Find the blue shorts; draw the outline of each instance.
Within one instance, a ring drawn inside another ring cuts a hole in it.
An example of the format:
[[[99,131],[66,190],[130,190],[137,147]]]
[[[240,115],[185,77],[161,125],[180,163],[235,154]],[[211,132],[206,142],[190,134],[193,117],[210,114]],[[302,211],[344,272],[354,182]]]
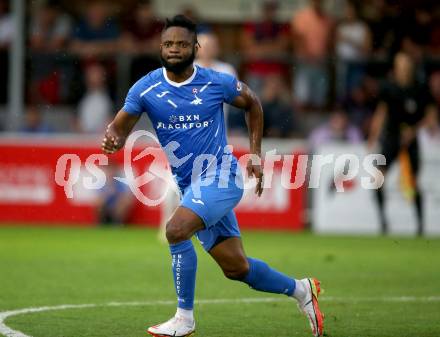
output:
[[[243,194],[242,182],[243,182],[239,169],[238,176],[236,170],[231,170],[229,177],[223,178],[217,174],[212,183],[207,186],[202,186],[194,187],[198,182],[189,186],[184,190],[180,206],[190,209],[202,219],[205,225],[205,229],[199,231],[195,234],[206,251],[211,250],[218,240],[224,237],[240,237],[240,233],[237,220],[233,209],[241,199]]]

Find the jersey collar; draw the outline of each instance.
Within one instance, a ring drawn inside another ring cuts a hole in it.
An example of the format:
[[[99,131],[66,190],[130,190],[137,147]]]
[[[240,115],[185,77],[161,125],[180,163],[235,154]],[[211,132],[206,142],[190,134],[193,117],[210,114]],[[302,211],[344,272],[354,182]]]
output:
[[[165,67],[162,68],[163,72],[163,75],[167,83],[171,85],[176,87],[180,87],[187,84],[191,83],[195,77],[197,73],[198,67],[194,64],[193,68],[194,68],[192,75],[186,80],[182,82],[175,82],[169,79],[167,75],[167,73]]]

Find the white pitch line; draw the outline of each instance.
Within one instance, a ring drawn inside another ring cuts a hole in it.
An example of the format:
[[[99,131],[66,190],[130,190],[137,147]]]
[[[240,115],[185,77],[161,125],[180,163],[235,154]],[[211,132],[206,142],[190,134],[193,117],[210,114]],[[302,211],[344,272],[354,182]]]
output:
[[[176,300],[158,300],[156,301],[134,302],[111,302],[100,304],[69,304],[54,306],[34,307],[0,312],[0,334],[9,337],[32,337],[21,332],[10,328],[4,323],[6,319],[15,316],[25,314],[49,311],[65,310],[70,309],[79,309],[101,307],[138,306],[176,305]],[[360,298],[330,297],[326,296],[319,300],[326,302],[341,302],[345,303],[368,302],[396,302],[400,303],[405,302],[440,302],[440,296],[427,296],[423,297],[407,296],[383,297],[358,297]],[[289,299],[280,297],[276,298],[256,298],[222,299],[209,299],[195,300],[196,304],[222,304],[245,303],[260,303],[275,302],[292,301]]]

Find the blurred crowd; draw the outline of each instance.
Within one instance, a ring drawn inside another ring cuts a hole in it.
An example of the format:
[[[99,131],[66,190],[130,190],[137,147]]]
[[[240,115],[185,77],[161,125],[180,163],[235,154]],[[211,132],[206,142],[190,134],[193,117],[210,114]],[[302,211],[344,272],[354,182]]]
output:
[[[261,1],[260,19],[242,24],[224,24],[204,22],[191,7],[182,8],[182,12],[199,23],[199,40],[201,47],[197,64],[236,75],[245,82],[260,96],[265,112],[265,137],[305,137],[311,133],[313,141],[338,139],[353,142],[361,141],[368,137],[371,119],[376,107],[382,84],[393,76],[392,65],[394,56],[402,51],[411,56],[414,63],[416,80],[426,87],[436,105],[440,106],[440,6],[437,1],[359,0],[347,0],[337,15],[328,14],[325,0],[309,0],[305,6],[292,13],[290,22],[278,22],[279,3],[273,1]],[[40,1],[38,6],[27,6],[26,91],[27,107],[21,130],[29,132],[46,132],[65,131],[87,133],[99,133],[120,107],[124,95],[132,83],[151,70],[160,66],[158,55],[163,19],[155,14],[153,1],[144,0],[136,1],[130,9],[116,1],[93,0],[73,5],[65,1]],[[0,104],[5,104],[7,97],[8,52],[13,36],[12,22],[8,0],[0,0]],[[73,107],[72,119],[64,129],[48,124],[47,114],[56,113],[57,109],[46,107],[66,106]],[[226,107],[228,125],[231,134],[246,134],[243,112]],[[428,134],[438,137],[438,117],[433,116]]]

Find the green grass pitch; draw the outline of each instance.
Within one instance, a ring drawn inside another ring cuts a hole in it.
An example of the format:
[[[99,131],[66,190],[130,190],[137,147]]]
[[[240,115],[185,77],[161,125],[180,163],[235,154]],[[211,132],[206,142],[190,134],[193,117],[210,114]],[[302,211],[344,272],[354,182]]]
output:
[[[33,307],[90,304],[98,306],[27,313],[6,318],[4,325],[33,337],[146,337],[145,328],[168,319],[175,310],[168,246],[158,243],[156,231],[141,229],[92,229],[0,227],[0,312]],[[296,277],[315,276],[320,279],[325,292],[322,296],[321,307],[326,316],[325,332],[328,337],[419,337],[440,337],[440,239],[428,239],[318,236],[308,234],[243,232],[243,238],[247,255],[263,259],[279,270]],[[209,256],[195,243],[199,259],[196,298],[203,301],[196,304],[197,337],[269,337],[312,336],[305,318],[299,313],[294,302],[282,296],[257,292],[240,283],[227,280]],[[106,305],[110,302],[131,302],[126,304]],[[254,298],[255,302],[239,301]],[[267,298],[275,300],[265,302]]]

